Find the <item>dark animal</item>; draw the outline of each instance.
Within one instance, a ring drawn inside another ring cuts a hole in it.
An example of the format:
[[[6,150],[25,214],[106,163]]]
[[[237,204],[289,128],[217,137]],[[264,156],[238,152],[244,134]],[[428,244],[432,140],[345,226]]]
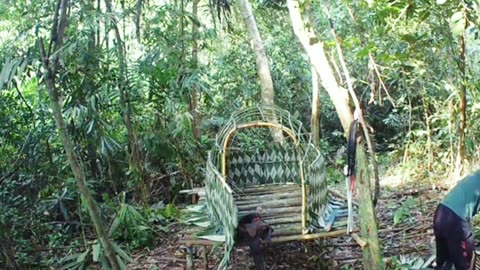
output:
[[[254,260],[255,266],[257,270],[265,270],[265,264],[263,254],[262,244],[262,240],[269,242],[271,241],[271,234],[273,230],[268,224],[264,222],[260,214],[256,213],[252,213],[245,216],[240,219],[237,229],[237,242],[242,245],[249,245],[251,254]]]

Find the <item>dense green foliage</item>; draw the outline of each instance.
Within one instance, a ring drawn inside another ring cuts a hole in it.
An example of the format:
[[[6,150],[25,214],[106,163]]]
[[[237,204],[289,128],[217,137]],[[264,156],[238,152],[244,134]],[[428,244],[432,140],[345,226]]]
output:
[[[95,1],[72,1],[64,46],[60,51],[61,67],[57,80],[68,130],[87,176],[89,186],[100,206],[113,237],[128,250],[151,245],[158,241],[176,212],[172,205],[185,201],[178,191],[203,183],[203,170],[206,151],[214,144],[215,133],[234,110],[260,102],[260,94],[254,56],[240,17],[233,5],[230,16],[219,16],[211,2],[200,1],[198,14],[191,14],[192,1],[131,1],[115,1],[115,13],[109,14]],[[338,35],[368,122],[374,128],[377,151],[389,162],[402,165],[410,176],[448,176],[453,166],[456,153],[459,112],[459,92],[463,84],[467,91],[467,125],[465,145],[467,161],[474,161],[478,156],[477,147],[480,125],[477,120],[480,115],[478,52],[477,6],[470,2],[386,1],[349,3],[331,0],[332,25]],[[18,264],[32,267],[65,264],[68,254],[89,254],[85,262],[99,257],[98,246],[82,199],[78,192],[52,117],[37,40],[49,37],[56,1],[8,1],[0,6],[0,160],[0,224],[12,238]],[[269,58],[275,89],[275,103],[296,115],[309,130],[311,91],[310,66],[292,30],[285,4],[278,1],[258,1],[253,3],[258,26]],[[145,171],[144,178],[149,190],[149,206],[141,206],[136,187],[136,172],[129,164],[127,131],[119,105],[118,77],[120,64],[110,24],[115,21],[119,24],[126,47],[127,81],[127,97]],[[334,154],[344,143],[343,133],[334,109],[326,94],[321,93],[321,124],[322,149],[326,154],[332,171],[343,161]],[[323,41],[333,64],[336,60],[335,44],[322,2],[305,1],[311,22]],[[201,136],[197,138],[193,135],[192,96],[194,87],[200,94],[199,107]],[[461,73],[462,35],[465,41],[466,73]],[[193,41],[198,43],[198,60],[192,56]],[[192,23],[199,26],[198,33],[192,32]]]

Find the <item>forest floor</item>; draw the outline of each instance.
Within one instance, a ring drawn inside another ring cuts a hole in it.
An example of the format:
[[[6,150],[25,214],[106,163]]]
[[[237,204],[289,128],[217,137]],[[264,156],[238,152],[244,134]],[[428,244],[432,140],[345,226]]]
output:
[[[388,269],[399,268],[392,265],[396,262],[421,258],[426,261],[434,254],[434,240],[432,226],[433,215],[438,202],[446,191],[430,184],[421,185],[417,183],[388,187],[383,187],[379,201],[376,207],[382,252]],[[361,248],[349,234],[341,237],[325,239],[321,241],[294,242],[267,247],[265,257],[267,269],[361,269],[362,261]],[[186,262],[184,252],[184,246],[179,244],[178,236],[181,229],[179,226],[165,239],[161,245],[152,250],[140,252],[134,256],[135,263],[130,265],[128,269],[185,269]],[[229,269],[235,270],[246,269],[253,269],[253,262],[246,247],[237,247],[234,253],[234,260]],[[209,253],[208,269],[215,269],[222,255],[223,248],[217,248]],[[196,269],[207,269],[202,258],[203,248],[198,248],[195,252],[194,263]]]

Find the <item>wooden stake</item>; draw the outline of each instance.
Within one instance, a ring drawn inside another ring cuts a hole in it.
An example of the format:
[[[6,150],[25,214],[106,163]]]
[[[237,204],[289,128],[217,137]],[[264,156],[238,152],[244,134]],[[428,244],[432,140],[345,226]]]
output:
[[[357,243],[357,244],[361,246],[361,248],[364,248],[367,244],[368,243],[357,234],[356,233],[352,233],[352,237]]]

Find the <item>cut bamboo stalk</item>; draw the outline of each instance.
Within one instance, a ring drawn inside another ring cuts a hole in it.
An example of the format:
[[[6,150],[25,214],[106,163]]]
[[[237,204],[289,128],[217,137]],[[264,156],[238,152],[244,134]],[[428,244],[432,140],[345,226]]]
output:
[[[293,241],[312,240],[320,238],[334,237],[346,234],[346,230],[339,230],[337,231],[323,232],[319,233],[311,234],[298,235],[286,236],[274,238],[272,239],[272,243],[278,243],[289,242]]]
[[[295,215],[293,216],[279,217],[263,218],[264,221],[271,226],[280,224],[295,223],[299,223],[301,222],[301,218],[299,215]]]
[[[277,187],[273,187],[257,188],[249,190],[243,189],[236,189],[234,193],[233,192],[234,197],[242,197],[246,195],[250,195],[250,196],[254,195],[269,194],[279,193],[286,192],[290,192],[301,191],[301,187],[298,185],[288,185],[290,186]]]
[[[281,227],[279,228],[275,226],[272,226],[274,231],[273,230],[272,238],[289,235],[301,234],[302,232],[302,227],[300,223],[296,224],[290,224],[290,226],[286,227]]]
[[[249,192],[261,190],[270,190],[287,189],[291,189],[296,187],[299,188],[301,184],[297,183],[283,183],[277,184],[279,183],[274,183],[272,184],[261,184],[244,187],[241,188],[241,190],[245,192]]]
[[[282,193],[271,194],[253,195],[248,195],[241,197],[235,199],[235,203],[238,205],[250,204],[257,203],[260,201],[275,200],[282,200],[292,198],[301,198],[301,193],[299,189],[298,192]]]
[[[356,233],[352,233],[352,237],[357,243],[357,244],[361,246],[361,248],[364,248],[367,244],[368,243],[357,234]]]
[[[273,208],[269,209],[261,209],[260,213],[262,217],[273,216],[280,216],[292,213],[296,213],[300,214],[301,212],[301,208],[297,206],[292,206],[294,207]],[[256,209],[252,210],[249,210],[239,211],[238,214],[239,217],[242,217],[253,212],[256,212]]]
[[[276,200],[272,200],[260,202],[255,203],[247,205],[243,205],[237,206],[238,211],[254,210],[258,208],[259,207],[263,209],[272,208],[280,208],[287,207],[300,206],[302,205],[302,201],[297,198],[291,198],[293,199]]]
[[[301,202],[302,202],[301,206],[302,220],[302,232],[303,234],[307,234],[307,226],[306,228],[307,220],[307,194],[306,185],[303,168],[303,161],[300,162],[301,172],[301,182],[302,194],[302,198]]]

